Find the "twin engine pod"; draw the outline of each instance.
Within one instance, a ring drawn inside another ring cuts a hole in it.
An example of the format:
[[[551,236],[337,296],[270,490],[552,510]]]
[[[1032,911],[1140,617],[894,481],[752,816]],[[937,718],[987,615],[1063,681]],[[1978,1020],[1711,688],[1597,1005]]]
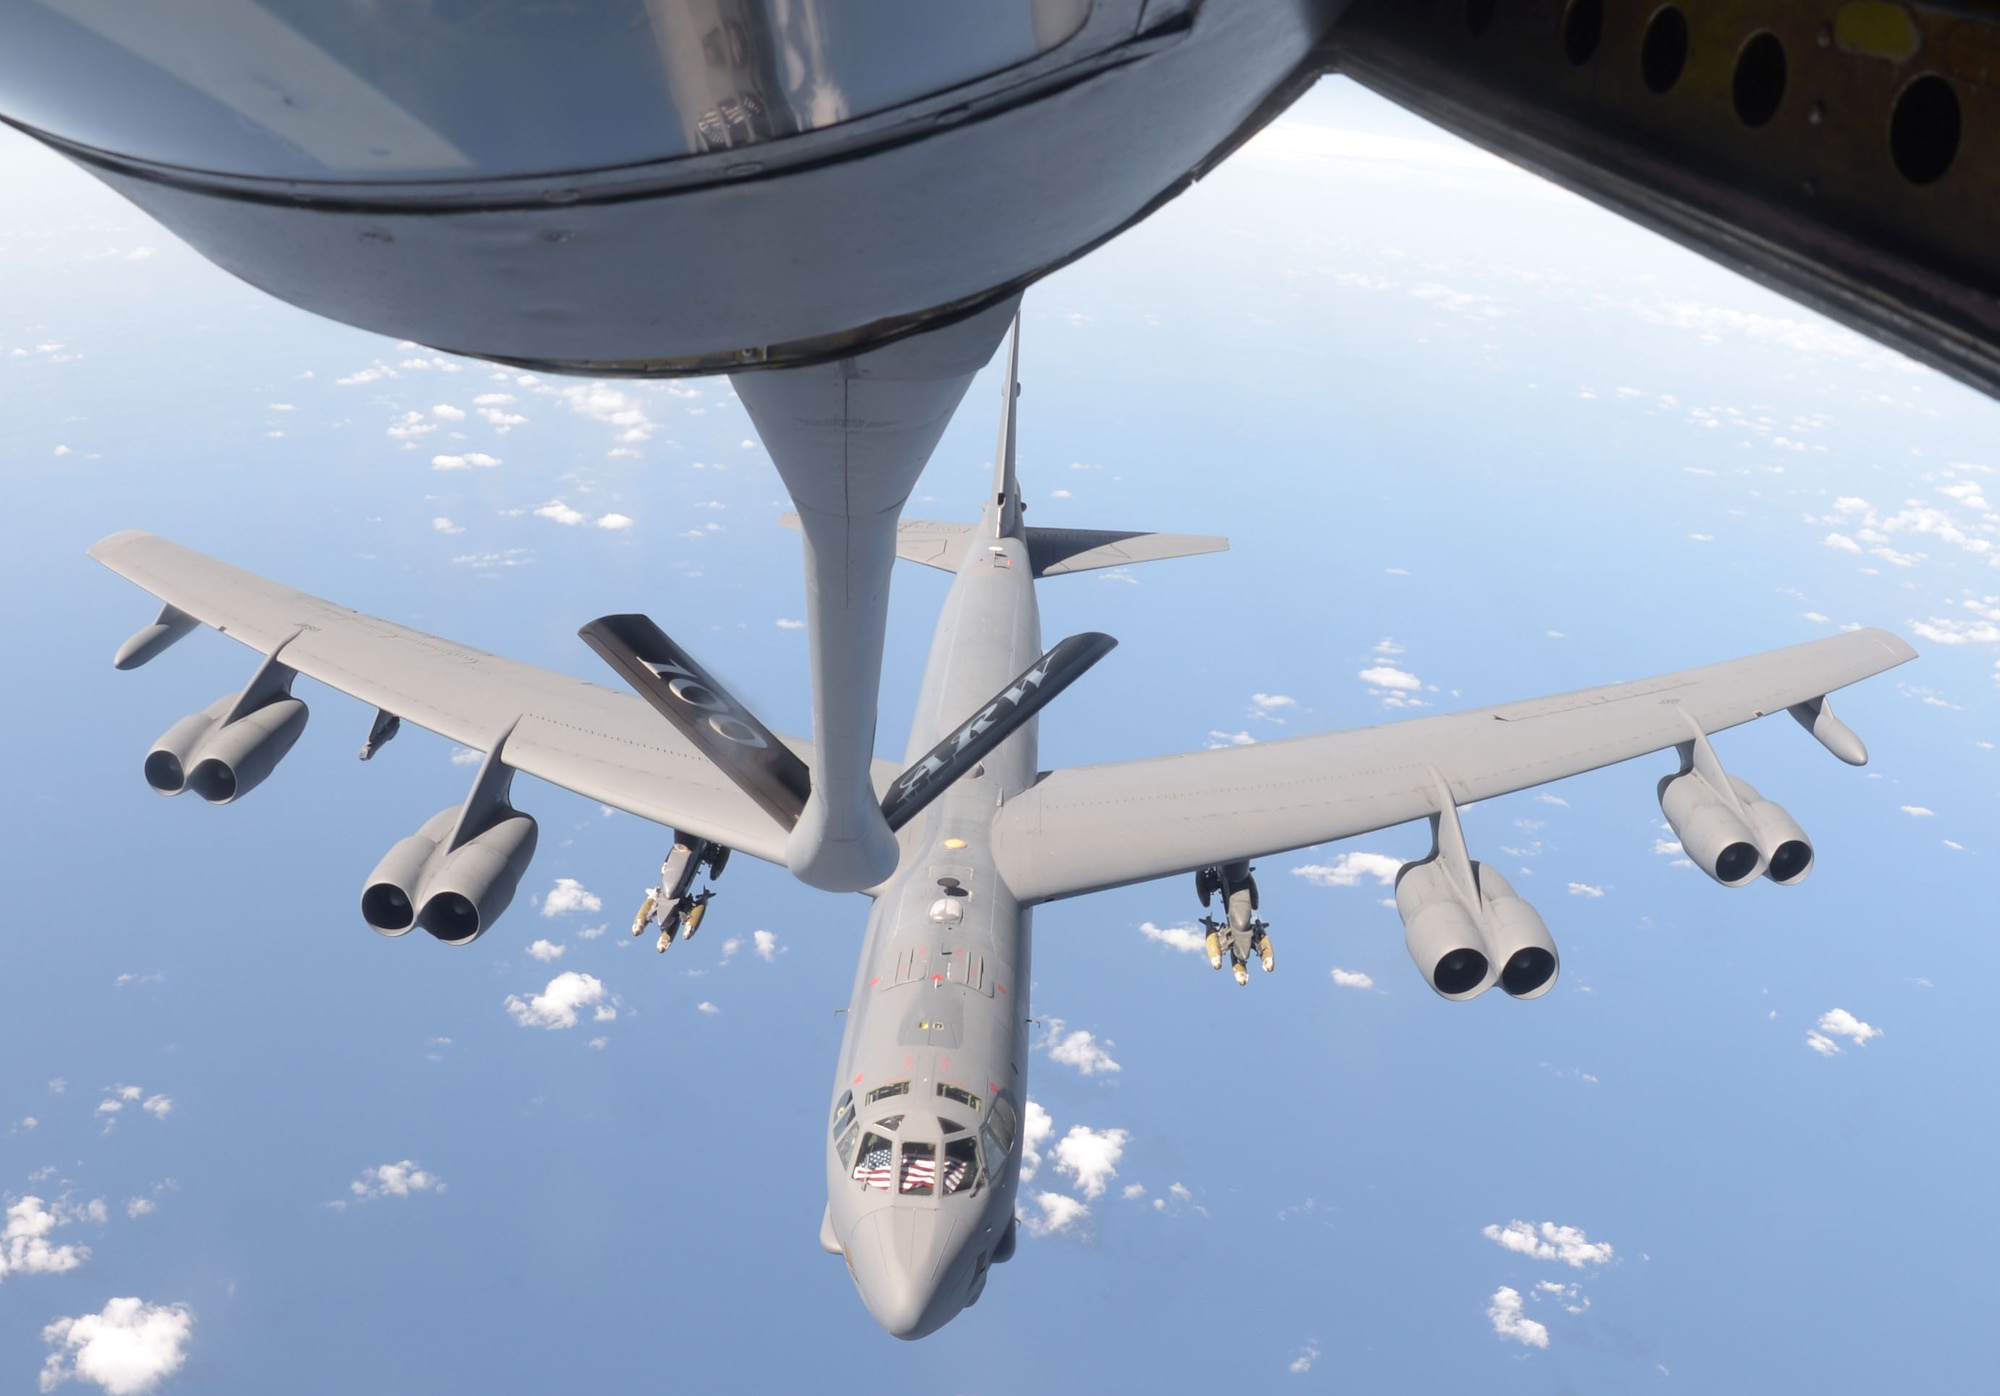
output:
[[[1472,999],[1497,982],[1512,998],[1535,999],[1547,993],[1558,979],[1559,965],[1555,944],[1540,916],[1492,866],[1466,860],[1463,865],[1472,885],[1468,889],[1456,886],[1448,857],[1434,852],[1428,859],[1404,865],[1396,878],[1395,901],[1406,930],[1406,945],[1421,974],[1440,996],[1456,1001]]]
[[[395,844],[370,875],[361,898],[362,916],[373,929],[386,936],[401,936],[417,925],[445,944],[468,945],[495,922],[511,902],[534,854],[539,833],[534,818],[502,805],[475,835],[465,836],[465,811],[457,807],[438,812],[414,835]]]
[[[306,705],[283,688],[275,688],[258,703],[257,683],[240,693],[225,696],[201,712],[182,719],[155,743],[145,758],[144,773],[149,786],[168,797],[190,789],[212,804],[229,804],[262,782],[296,743],[309,718]]]
[[[1781,806],[1763,798],[1752,785],[1715,767],[1707,773],[1701,768],[1710,762],[1696,762],[1680,773],[1662,778],[1657,788],[1661,809],[1690,861],[1723,886],[1740,887],[1763,875],[1781,885],[1795,885],[1806,877],[1814,862],[1814,847],[1800,826]]]

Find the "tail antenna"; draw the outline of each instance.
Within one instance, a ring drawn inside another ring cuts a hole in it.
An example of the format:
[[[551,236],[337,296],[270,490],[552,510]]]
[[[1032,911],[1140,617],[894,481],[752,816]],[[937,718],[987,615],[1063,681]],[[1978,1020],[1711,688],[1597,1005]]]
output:
[[[1022,527],[1022,508],[1016,468],[1016,406],[1020,390],[1018,379],[1018,355],[1020,332],[1020,319],[1017,312],[1009,333],[1007,372],[1004,387],[999,441],[996,450],[994,485],[997,508],[996,537],[1020,536]]]

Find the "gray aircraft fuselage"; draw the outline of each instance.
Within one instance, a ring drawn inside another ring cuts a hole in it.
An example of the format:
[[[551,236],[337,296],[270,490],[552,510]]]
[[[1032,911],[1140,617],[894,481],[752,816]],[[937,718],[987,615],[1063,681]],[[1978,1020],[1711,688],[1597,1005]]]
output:
[[[994,871],[990,825],[1001,803],[1034,783],[1037,769],[1036,725],[1032,719],[899,832],[900,863],[874,896],[833,1085],[826,1150],[829,1205],[822,1241],[843,1254],[866,1306],[889,1333],[912,1340],[934,1331],[979,1297],[990,1265],[1010,1248],[1026,1111],[1030,909],[1018,903]],[[914,763],[1040,655],[1040,621],[1016,497],[1004,505],[990,497],[981,525],[958,570],[936,629],[907,755]]]

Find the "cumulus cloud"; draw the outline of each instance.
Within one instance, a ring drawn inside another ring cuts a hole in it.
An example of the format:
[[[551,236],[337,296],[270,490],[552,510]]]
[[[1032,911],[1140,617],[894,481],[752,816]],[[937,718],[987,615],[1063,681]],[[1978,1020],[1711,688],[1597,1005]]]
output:
[[[1423,683],[1414,675],[1391,666],[1383,665],[1360,671],[1358,677],[1366,684],[1373,688],[1409,691],[1420,691]]]
[[[128,1218],[135,1219],[141,1216],[147,1215],[155,1211],[157,1204],[149,1198],[135,1197],[128,1200],[126,1207]]]
[[[1083,1125],[1072,1126],[1054,1148],[1056,1170],[1073,1178],[1086,1198],[1094,1200],[1102,1195],[1113,1177],[1129,1137],[1128,1131],[1121,1129],[1098,1131]]]
[[[1375,852],[1349,852],[1341,854],[1332,865],[1309,864],[1293,868],[1291,873],[1321,887],[1352,887],[1360,885],[1364,877],[1373,877],[1382,886],[1391,886],[1404,863],[1402,859]]]
[[[1912,817],[1934,817],[1935,812],[1927,807],[1906,804],[1900,807],[1902,812]]]
[[[464,531],[462,526],[456,525],[449,517],[439,516],[433,518],[432,523],[433,529],[440,533],[450,535],[460,534]]]
[[[1106,1051],[1108,1044],[1102,1043],[1088,1030],[1079,1029],[1066,1033],[1064,1020],[1049,1017],[1044,1045],[1052,1061],[1071,1066],[1086,1076],[1103,1073],[1114,1073],[1123,1069]]]
[[[1250,701],[1259,709],[1266,711],[1296,706],[1296,700],[1290,696],[1275,694],[1254,693]]]
[[[557,879],[554,889],[544,897],[541,913],[545,918],[579,911],[594,913],[602,909],[601,898],[587,890],[578,880],[566,877]]]
[[[630,517],[621,513],[611,512],[600,516],[595,522],[595,526],[601,529],[612,531],[622,531],[632,529],[635,521]]]
[[[774,962],[776,955],[780,952],[775,934],[767,929],[756,929],[752,934],[754,953],[767,963]]]
[[[1037,1102],[1031,1099],[1027,1103],[1023,1133],[1023,1160],[1019,1179],[1024,1183],[1034,1177],[1042,1162],[1041,1147],[1053,1135],[1054,1125],[1051,1115]]]
[[[1532,1347],[1547,1349],[1549,1341],[1547,1327],[1541,1323],[1524,1316],[1522,1295],[1511,1287],[1501,1286],[1493,1295],[1487,1313],[1497,1335]]]
[[[1817,1024],[1817,1030],[1807,1033],[1807,1046],[1824,1056],[1839,1055],[1842,1049],[1833,1039],[1837,1037],[1847,1038],[1855,1045],[1862,1046],[1872,1039],[1883,1035],[1883,1030],[1861,1020],[1847,1010],[1834,1007],[1822,1015]]]
[[[566,951],[566,947],[544,938],[535,940],[527,947],[527,953],[536,960],[546,963],[559,959]]]
[[[52,1348],[40,1374],[40,1390],[46,1394],[70,1379],[99,1385],[111,1396],[143,1396],[183,1367],[193,1328],[193,1312],[184,1304],[150,1305],[135,1297],[111,1298],[99,1313],[57,1319],[42,1330],[43,1341]]]
[[[1210,730],[1209,735],[1208,749],[1216,749],[1233,746],[1244,746],[1256,744],[1256,740],[1247,730],[1231,733],[1219,730]]]
[[[1317,1345],[1308,1344],[1286,1369],[1289,1373],[1302,1374],[1310,1371],[1314,1362],[1321,1356],[1321,1350]]]
[[[89,1213],[58,1204],[55,1209],[48,1208],[40,1197],[30,1195],[7,1207],[4,1230],[0,1230],[0,1283],[15,1274],[50,1274],[66,1272],[80,1267],[90,1256],[90,1248],[80,1245],[51,1245],[48,1238],[56,1228]]]
[[[1054,1192],[1043,1192],[1035,1195],[1031,1200],[1039,1210],[1039,1214],[1024,1210],[1017,1212],[1020,1221],[1031,1236],[1042,1237],[1070,1231],[1089,1216],[1089,1209],[1085,1203],[1067,1195]]]
[[[467,415],[463,409],[453,405],[445,404],[439,404],[432,408],[432,415],[443,421],[456,422],[463,422]]]
[[[524,1027],[539,1027],[552,1030],[575,1027],[582,1009],[593,1009],[594,1021],[610,1021],[616,1019],[616,1008],[607,1002],[606,988],[595,976],[575,971],[566,971],[553,978],[542,992],[526,1000],[511,994],[505,1001],[506,1010]]]
[[[446,1186],[439,1178],[421,1168],[413,1160],[405,1160],[365,1169],[359,1178],[350,1184],[350,1191],[355,1197],[368,1200],[386,1197],[404,1198],[424,1192],[443,1192]]]
[[[583,513],[569,506],[562,499],[555,499],[531,511],[534,515],[567,526],[574,526],[583,523],[587,517]]]
[[[1579,882],[1568,882],[1568,889],[1571,895],[1593,898],[1602,898],[1605,893],[1603,887]]]
[[[775,624],[778,628],[789,630],[800,630],[804,628],[805,622],[799,619],[783,618],[776,618]]]
[[[441,454],[434,456],[431,463],[434,470],[451,471],[475,468],[493,468],[502,464],[500,459],[481,452],[469,452],[461,454]]]
[[[1147,939],[1178,951],[1200,953],[1204,948],[1204,934],[1192,926],[1184,925],[1162,928],[1148,921],[1140,924],[1139,930]]]
[[[1339,986],[1366,990],[1374,988],[1372,977],[1363,972],[1346,970],[1335,966],[1331,971],[1331,976],[1334,983]]]
[[[1539,1225],[1515,1219],[1505,1227],[1490,1224],[1484,1228],[1483,1234],[1504,1248],[1540,1260],[1553,1260],[1580,1269],[1589,1264],[1605,1264],[1614,1257],[1611,1243],[1590,1243],[1582,1229],[1545,1222]]]
[[[697,1010],[706,1016],[714,1016],[721,1012],[720,1008],[712,1002],[703,1001],[697,1004]]]
[[[555,388],[535,383],[537,391],[549,392],[576,413],[619,429],[615,439],[621,443],[634,444],[648,440],[656,428],[635,397],[604,382]]]

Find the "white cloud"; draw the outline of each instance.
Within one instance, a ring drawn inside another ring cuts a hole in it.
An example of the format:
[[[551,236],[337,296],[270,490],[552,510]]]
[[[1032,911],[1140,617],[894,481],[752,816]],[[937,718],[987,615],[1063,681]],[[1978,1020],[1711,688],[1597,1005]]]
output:
[[[1489,1225],[1482,1230],[1484,1235],[1504,1248],[1536,1259],[1557,1261],[1581,1269],[1587,1264],[1604,1264],[1612,1259],[1614,1252],[1611,1243],[1590,1243],[1582,1229],[1544,1222],[1538,1228],[1532,1223],[1516,1220],[1504,1227]]]
[[[1309,864],[1293,868],[1291,873],[1321,887],[1352,887],[1360,885],[1364,877],[1374,877],[1381,886],[1391,886],[1405,861],[1382,853],[1359,851],[1341,854],[1332,865]]]
[[[1104,1193],[1110,1180],[1116,1176],[1116,1166],[1120,1160],[1129,1136],[1125,1129],[1094,1130],[1087,1126],[1078,1125],[1071,1128],[1054,1148],[1056,1170],[1073,1178],[1086,1198],[1094,1200]]]
[[[544,898],[541,915],[548,917],[580,911],[591,913],[599,912],[602,907],[601,899],[586,889],[578,880],[566,877],[557,879],[554,889]]]
[[[496,392],[478,395],[473,400],[475,406],[497,406],[512,403],[516,400],[511,394]]]
[[[1049,1017],[1044,1044],[1051,1060],[1073,1067],[1086,1076],[1102,1073],[1114,1073],[1122,1069],[1106,1050],[1107,1044],[1100,1044],[1092,1032],[1080,1029],[1064,1034],[1064,1020]]]
[[[1827,534],[1823,541],[1825,546],[1839,550],[1858,554],[1863,551],[1862,546],[1851,537],[1837,532]]]
[[[1383,665],[1360,671],[1358,677],[1365,683],[1374,688],[1410,691],[1422,690],[1422,682],[1414,675],[1391,666]]]
[[[173,1108],[171,1098],[163,1094],[155,1094],[144,1101],[141,1108],[159,1119],[165,1119]]]
[[[450,404],[438,404],[431,409],[432,415],[443,421],[456,422],[464,421],[467,415],[463,409]]]
[[[90,1256],[89,1247],[77,1245],[52,1246],[47,1239],[55,1228],[78,1218],[80,1213],[59,1203],[55,1210],[48,1209],[40,1197],[29,1195],[7,1207],[5,1229],[0,1231],[0,1283],[13,1274],[50,1274],[66,1272],[80,1267]]]
[[[1310,1371],[1314,1363],[1321,1355],[1321,1349],[1316,1345],[1308,1344],[1302,1351],[1288,1366],[1286,1370],[1294,1374],[1303,1374]]]
[[[1538,801],[1544,803],[1559,807],[1568,808],[1567,799],[1551,794],[1544,793],[1537,796]]]
[[[483,759],[483,754],[470,748],[462,747],[455,747],[449,756],[452,764],[464,766],[478,765]]]
[[[553,978],[542,992],[525,1001],[517,995],[510,995],[505,1001],[506,1010],[524,1027],[540,1027],[552,1030],[575,1027],[580,1009],[595,1007],[594,1017],[600,1021],[608,1021],[616,1017],[616,1010],[607,1003],[605,986],[595,976],[575,971],[566,971]]]
[[[562,958],[567,948],[544,938],[535,940],[527,948],[527,953],[536,960],[546,963]]]
[[[646,414],[636,398],[603,382],[554,388],[538,383],[533,385],[537,391],[551,393],[577,414],[621,429],[616,440],[627,444],[642,442],[650,438],[657,426]]]
[[[1331,976],[1334,983],[1339,986],[1366,990],[1374,988],[1372,977],[1363,972],[1346,970],[1335,966],[1331,971]]]
[[[1296,706],[1296,699],[1285,695],[1254,693],[1251,700],[1256,707],[1264,711]]]
[[[1017,1213],[1022,1224],[1033,1237],[1043,1237],[1068,1231],[1089,1216],[1089,1208],[1081,1201],[1061,1193],[1044,1192],[1034,1195],[1032,1200],[1040,1209],[1039,1217],[1025,1210]]]
[[[1935,812],[1927,807],[1906,804],[1900,807],[1901,811],[1907,815],[1914,817],[1934,817]]]
[[[533,514],[537,517],[544,518],[566,526],[573,526],[583,523],[586,517],[583,513],[570,507],[561,498],[549,502],[533,510]]]
[[[1231,733],[1212,729],[1209,733],[1209,750],[1232,746],[1244,746],[1256,744],[1256,740],[1247,730]]]
[[[147,1215],[155,1211],[157,1204],[149,1198],[135,1197],[128,1200],[126,1207],[128,1218],[136,1219],[141,1216]]]
[[[1023,1159],[1019,1180],[1024,1183],[1034,1177],[1042,1162],[1041,1147],[1053,1135],[1054,1125],[1051,1115],[1037,1102],[1031,1099],[1027,1103],[1023,1134]]]
[[[1487,1314],[1497,1335],[1531,1346],[1546,1349],[1549,1342],[1547,1327],[1539,1322],[1525,1317],[1522,1311],[1523,1303],[1521,1295],[1511,1287],[1501,1286],[1493,1295]]]
[[[697,1004],[698,1011],[705,1015],[710,1016],[718,1015],[721,1011],[717,1005],[708,1001],[703,1001]]]
[[[767,963],[774,962],[776,955],[780,952],[775,934],[767,929],[755,929],[752,934],[754,953]]]
[[[805,622],[799,619],[779,618],[775,622],[778,628],[789,630],[799,630],[804,628]]]
[[[193,1313],[185,1304],[149,1305],[134,1297],[111,1298],[99,1313],[55,1320],[42,1330],[43,1341],[52,1348],[40,1375],[40,1390],[47,1393],[69,1379],[96,1383],[112,1396],[143,1396],[183,1367],[193,1327]]]
[[[1568,883],[1568,891],[1573,895],[1594,898],[1601,898],[1604,894],[1604,888],[1594,885],[1572,881]]]
[[[417,1193],[445,1191],[445,1184],[434,1175],[424,1170],[411,1160],[405,1160],[365,1169],[359,1178],[349,1185],[351,1193],[358,1198],[407,1197]]]
[[[432,526],[435,531],[449,535],[459,534],[464,531],[462,527],[457,525],[448,517],[439,516],[432,519]]]
[[[621,513],[611,512],[600,516],[595,522],[595,526],[601,529],[613,531],[630,530],[634,525],[634,520],[630,517]]]
[[[1809,1030],[1805,1039],[1806,1044],[1810,1049],[1823,1056],[1839,1055],[1842,1049],[1830,1038],[1816,1031]]]
[[[1201,952],[1204,948],[1204,937],[1202,932],[1191,926],[1184,925],[1162,928],[1150,922],[1143,922],[1139,927],[1140,933],[1150,940],[1182,952]]]
[[[1884,1034],[1882,1030],[1860,1020],[1847,1010],[1835,1007],[1823,1014],[1818,1023],[1819,1032],[1832,1037],[1846,1037],[1858,1046]]]

